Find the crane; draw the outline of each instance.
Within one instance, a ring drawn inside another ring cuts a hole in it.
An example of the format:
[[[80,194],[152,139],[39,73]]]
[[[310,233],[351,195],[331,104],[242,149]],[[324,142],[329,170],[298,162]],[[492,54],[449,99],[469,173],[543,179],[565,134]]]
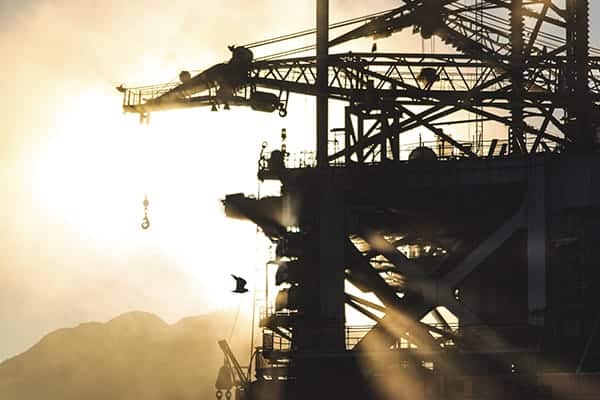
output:
[[[563,320],[577,319],[576,326],[598,326],[594,292],[600,290],[600,279],[592,257],[598,225],[593,215],[600,206],[593,188],[600,180],[600,161],[597,156],[600,119],[600,51],[589,45],[589,0],[402,0],[398,7],[329,26],[346,31],[330,39],[324,0],[319,1],[316,55],[303,55],[315,46],[286,50],[268,57],[254,58],[253,48],[314,33],[310,30],[242,46],[230,46],[231,58],[195,75],[182,71],[179,82],[141,87],[121,87],[124,110],[147,120],[151,113],[175,108],[208,107],[214,110],[241,106],[286,117],[290,95],[317,96],[317,164],[287,165],[280,151],[260,165],[259,178],[280,180],[284,189],[281,197],[257,199],[238,194],[226,196],[224,203],[227,216],[254,221],[277,246],[278,283],[286,284],[277,295],[275,311],[261,319],[266,339],[256,359],[255,381],[248,385],[247,395],[268,399],[267,393],[283,393],[290,399],[313,397],[386,398],[417,382],[434,387],[435,398],[455,398],[457,384],[476,386],[478,373],[491,379],[480,385],[499,386],[520,398],[530,398],[549,365],[559,365],[561,371],[600,370],[600,346],[594,344],[597,328],[573,338]],[[443,52],[331,52],[336,46],[362,37],[385,38],[408,28],[425,38],[438,37],[445,45]],[[344,324],[344,304],[372,319],[375,325],[354,344]],[[342,128],[327,132],[327,98],[345,102]],[[396,366],[394,383],[392,394],[368,390],[368,383],[392,372],[381,365]],[[460,138],[451,131],[483,122],[483,147]],[[417,129],[435,136],[435,145],[421,142],[407,153],[402,140]],[[377,298],[379,304],[345,292],[344,281]],[[573,295],[583,276],[592,289],[579,297]],[[274,348],[274,336],[289,342],[288,348]],[[452,326],[441,306],[457,317],[458,326]],[[358,371],[363,356],[371,362],[365,370]],[[293,207],[293,219],[284,214]]]
[[[401,134],[418,126],[424,128],[468,157],[488,155],[483,152],[475,154],[469,145],[453,139],[443,127],[454,116],[466,112],[471,116],[462,122],[471,125],[476,117],[505,126],[508,148],[504,155],[561,151],[570,146],[589,150],[597,120],[599,57],[588,57],[589,43],[581,46],[572,43],[587,42],[587,15],[568,15],[551,1],[534,1],[519,7],[518,2],[484,1],[480,7],[486,17],[485,24],[476,20],[476,8],[459,1],[407,1],[395,9],[365,18],[362,25],[331,40],[330,48],[356,38],[389,36],[409,26],[426,38],[434,34],[458,51],[448,54],[392,53],[388,54],[354,53],[328,55],[328,97],[348,102],[348,113],[361,119],[379,120],[376,128],[360,140],[350,133],[358,127],[345,126],[346,139],[344,147],[328,157],[329,163],[352,160],[362,162],[365,152],[377,153],[386,159],[385,148],[393,160],[399,158],[397,140]],[[126,112],[138,113],[143,118],[152,112],[178,107],[208,106],[213,107],[248,106],[258,111],[286,113],[289,93],[316,96],[316,60],[315,56],[288,58],[266,58],[255,60],[250,48],[230,46],[232,57],[228,62],[215,65],[193,77],[184,71],[181,82],[123,89],[123,107]],[[543,31],[543,26],[564,31],[565,37]],[[577,42],[569,38],[575,31],[586,34]],[[386,127],[381,120],[388,115],[395,120]],[[525,16],[534,21],[526,27],[522,21]],[[426,107],[418,112],[411,111],[415,106]],[[477,80],[468,79],[478,69]],[[523,12],[513,13],[511,7],[517,7]],[[531,10],[536,4],[541,6],[540,10]],[[580,132],[589,132],[585,139]]]

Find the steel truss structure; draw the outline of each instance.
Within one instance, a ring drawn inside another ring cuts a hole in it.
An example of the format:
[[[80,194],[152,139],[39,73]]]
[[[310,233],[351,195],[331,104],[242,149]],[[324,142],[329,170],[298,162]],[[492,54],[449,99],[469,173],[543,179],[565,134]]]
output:
[[[180,107],[210,106],[215,110],[239,105],[286,116],[289,95],[300,94],[318,97],[317,162],[291,166],[284,148],[261,158],[259,178],[281,180],[282,197],[256,199],[238,194],[225,197],[226,215],[254,221],[276,245],[277,284],[281,286],[274,309],[263,316],[264,342],[255,355],[255,381],[241,385],[239,395],[257,399],[297,399],[309,397],[456,399],[478,398],[585,399],[600,390],[599,380],[585,380],[580,374],[600,372],[598,295],[600,288],[598,261],[600,192],[600,159],[597,155],[600,120],[600,59],[589,45],[589,2],[585,0],[403,0],[398,8],[369,17],[363,24],[329,41],[322,28],[316,57],[254,59],[248,47],[231,47],[232,59],[193,76],[182,73],[181,83],[120,89],[124,95],[123,108],[147,120],[151,112]],[[321,43],[325,38],[329,48],[359,38],[388,36],[407,28],[425,38],[438,37],[447,45],[442,53],[361,53],[327,54]],[[346,304],[371,319],[375,325],[353,341],[343,318]],[[342,128],[327,132],[327,105],[323,98],[346,102]],[[435,138],[433,146],[420,143],[407,151],[405,137],[426,131]],[[474,141],[451,133],[467,125],[484,135]],[[345,281],[376,298],[377,302],[344,290]]]
[[[437,123],[455,119],[459,111],[468,115],[457,119],[467,124],[478,118],[504,125],[509,148],[505,155],[519,153],[556,152],[585,141],[581,147],[586,150],[596,134],[599,96],[600,57],[589,57],[587,5],[564,9],[549,1],[506,2],[498,1],[482,1],[476,5],[466,5],[459,1],[411,2],[331,41],[330,46],[369,35],[382,36],[410,27],[429,37],[433,33],[458,50],[457,54],[341,54],[328,56],[328,93],[331,98],[348,102],[351,109],[394,119],[393,123],[382,125],[377,134],[357,142],[351,134],[353,130],[347,126],[349,147],[344,148],[343,157],[355,153],[354,161],[359,161],[356,152],[386,136],[389,142],[392,158],[397,158],[393,143],[398,136],[418,126],[441,138],[467,157],[484,156],[488,153],[481,148],[478,153],[451,138]],[[251,104],[251,95],[261,88],[276,90],[285,108],[288,92],[316,95],[317,60],[313,57],[292,58],[252,62],[239,85],[232,85],[227,71],[213,71],[211,75],[199,74],[185,90],[178,84],[126,89],[124,105],[127,110],[144,113],[176,106]],[[335,163],[343,153],[329,155],[330,162]],[[432,22],[428,15],[439,15],[439,20]],[[476,12],[483,13],[485,20],[477,20]],[[415,106],[425,107],[417,112],[410,109]],[[378,151],[385,159],[386,151]]]

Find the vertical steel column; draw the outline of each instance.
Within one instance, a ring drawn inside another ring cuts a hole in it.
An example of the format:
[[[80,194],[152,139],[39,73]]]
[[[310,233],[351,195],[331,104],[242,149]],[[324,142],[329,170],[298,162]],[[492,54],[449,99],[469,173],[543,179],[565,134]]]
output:
[[[566,35],[567,52],[566,81],[569,102],[568,107],[568,124],[567,128],[571,137],[575,139],[575,145],[576,151],[589,151],[594,141],[594,135],[589,117],[591,104],[589,96],[588,78],[589,68],[589,0],[567,0],[566,7],[566,18],[567,22]]]
[[[345,121],[344,144],[344,149],[347,151],[352,145],[350,138],[355,135],[354,129],[352,123],[351,111],[348,105],[345,109]],[[344,163],[349,166],[352,161],[351,153],[346,151],[344,158]]]
[[[320,308],[318,322],[320,334],[316,348],[330,352],[344,351],[344,237],[344,203],[343,196],[335,181],[334,171],[328,168],[328,46],[329,4],[328,0],[317,0],[317,129],[317,165],[320,170],[320,195],[318,220],[319,234],[319,263],[318,268],[319,302]]]
[[[329,39],[328,34],[329,12],[329,0],[317,0],[317,17],[317,41],[316,45],[317,67],[317,78],[316,82],[317,90],[316,129],[316,155],[318,167],[327,167],[328,145],[328,96],[327,92],[328,86],[328,45]]]
[[[344,259],[345,241],[345,211],[343,194],[331,173],[327,173],[327,177],[322,180],[319,222],[319,259],[318,272],[320,309],[319,313],[320,335],[320,343],[319,348],[328,352],[344,351],[344,334],[345,316],[344,287],[345,277],[344,273],[345,265]]]
[[[523,106],[524,88],[524,40],[523,33],[524,29],[523,10],[523,0],[512,0],[510,20],[511,26],[511,70],[512,92],[511,117],[512,121],[510,129],[509,140],[509,153],[523,153],[527,151],[524,136]]]
[[[589,93],[588,79],[589,67],[589,0],[577,0],[575,3],[575,25],[574,27],[576,38],[574,45],[574,52],[576,64],[577,85],[576,88],[578,97],[586,98]]]
[[[544,315],[547,305],[547,281],[548,277],[547,260],[547,229],[546,178],[545,159],[533,161],[528,169],[528,185],[526,203],[527,242],[528,288],[528,300],[529,322],[533,325],[543,326],[545,321]]]
[[[576,30],[576,8],[575,6],[576,0],[566,0],[566,40],[565,38],[567,57],[567,64],[565,69],[566,93],[568,99],[567,120],[567,128],[570,137],[579,139],[579,130],[577,126],[577,101],[573,98],[576,93],[577,82],[576,65],[577,63],[575,49],[575,44],[577,39]],[[577,147],[577,139],[574,146]]]

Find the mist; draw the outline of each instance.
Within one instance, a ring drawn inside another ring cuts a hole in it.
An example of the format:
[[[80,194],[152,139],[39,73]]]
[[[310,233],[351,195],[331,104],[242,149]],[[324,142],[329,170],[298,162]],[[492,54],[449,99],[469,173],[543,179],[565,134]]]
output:
[[[0,360],[25,350],[50,331],[85,321],[104,321],[129,310],[148,310],[172,323],[182,317],[223,309],[248,308],[249,300],[232,299],[227,290],[231,272],[251,277],[255,265],[251,265],[259,244],[253,225],[225,220],[218,200],[228,193],[256,191],[255,167],[261,140],[275,141],[282,125],[299,137],[303,132],[290,126],[304,119],[302,114],[282,122],[277,116],[253,114],[246,110],[235,110],[236,118],[199,111],[182,115],[188,125],[173,127],[168,116],[157,116],[154,131],[140,133],[135,117],[122,115],[119,95],[113,88],[123,82],[129,85],[158,83],[173,80],[181,69],[200,69],[228,59],[227,45],[246,43],[313,26],[314,10],[313,1],[225,1],[221,2],[183,1],[42,1],[0,2],[0,47],[3,52],[1,91],[2,133],[0,178],[6,193],[0,200],[2,252],[0,256]],[[390,5],[390,1],[367,6],[339,0],[332,3],[332,21]],[[150,191],[152,232],[140,232],[141,202],[145,193]],[[251,253],[251,257],[222,257],[233,249],[240,255]],[[253,129],[238,121],[249,120]]]
[[[230,272],[251,278],[260,258],[264,264],[265,244],[251,225],[225,219],[218,201],[228,193],[256,191],[256,162],[262,140],[277,143],[280,128],[287,127],[291,142],[309,145],[315,134],[310,119],[311,103],[304,99],[294,100],[295,110],[284,121],[275,115],[258,115],[245,109],[211,115],[207,109],[155,117],[151,131],[141,131],[134,116],[122,116],[120,96],[113,88],[122,83],[130,85],[165,82],[174,79],[182,69],[200,69],[228,59],[227,45],[242,44],[314,26],[314,1],[237,0],[211,1],[183,0],[80,1],[54,0],[4,1],[0,2],[0,48],[3,54],[0,107],[1,113],[0,178],[5,194],[0,199],[0,332],[0,361],[25,350],[50,331],[85,321],[104,321],[129,310],[148,310],[173,323],[181,317],[225,309],[249,308],[250,297],[241,300],[230,295]],[[366,2],[331,0],[331,21],[391,8],[398,2],[390,0]],[[140,231],[143,195],[150,192],[151,232]],[[419,40],[412,38],[405,46],[416,46]]]

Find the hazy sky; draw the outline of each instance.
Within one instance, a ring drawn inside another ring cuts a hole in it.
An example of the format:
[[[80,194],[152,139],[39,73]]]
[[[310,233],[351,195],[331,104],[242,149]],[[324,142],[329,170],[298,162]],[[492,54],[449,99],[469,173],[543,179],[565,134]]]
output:
[[[135,116],[122,116],[119,94],[113,88],[120,83],[156,83],[173,79],[181,69],[199,69],[228,59],[227,45],[246,43],[310,27],[314,22],[314,0],[243,0],[128,0],[0,0],[0,48],[2,52],[0,96],[0,178],[4,193],[0,201],[0,359],[22,352],[51,330],[89,320],[104,320],[133,309],[155,312],[168,321],[221,308],[237,308],[240,300],[230,294],[231,272],[251,278],[266,250],[252,225],[228,220],[223,216],[219,201],[226,193],[256,193],[256,162],[262,140],[277,143],[280,128],[287,127],[291,147],[305,145],[313,136],[312,101],[295,99],[294,110],[286,119],[239,109],[212,113],[205,109],[154,115],[151,127],[139,127]],[[392,0],[330,0],[333,21],[390,8],[399,2]],[[149,194],[152,229],[144,232],[139,228],[144,193]]]

